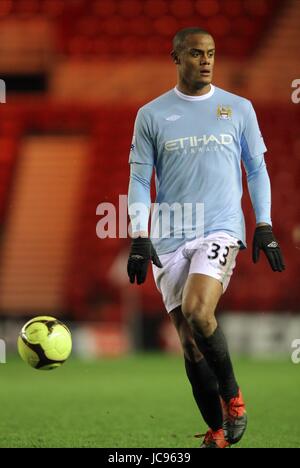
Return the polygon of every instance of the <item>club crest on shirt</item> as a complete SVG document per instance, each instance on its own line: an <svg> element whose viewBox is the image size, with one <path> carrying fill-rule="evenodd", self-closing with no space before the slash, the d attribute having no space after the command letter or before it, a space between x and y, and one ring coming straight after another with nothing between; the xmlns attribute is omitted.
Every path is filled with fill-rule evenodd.
<svg viewBox="0 0 300 468"><path fill-rule="evenodd" d="M217 112L217 117L218 119L229 120L232 118L232 107L230 106L218 105Z"/></svg>

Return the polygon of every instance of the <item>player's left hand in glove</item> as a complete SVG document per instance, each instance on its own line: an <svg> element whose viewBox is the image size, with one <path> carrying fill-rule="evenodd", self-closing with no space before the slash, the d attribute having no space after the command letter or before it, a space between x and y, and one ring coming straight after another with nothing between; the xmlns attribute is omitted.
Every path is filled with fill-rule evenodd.
<svg viewBox="0 0 300 468"><path fill-rule="evenodd" d="M282 254L278 243L272 232L272 227L269 225L263 225L257 227L254 234L253 243L253 249L252 254L253 262L256 264L259 258L260 250L263 250L266 256L273 271L277 271L282 272L285 268Z"/></svg>
<svg viewBox="0 0 300 468"><path fill-rule="evenodd" d="M135 277L137 284L142 284L146 279L149 262L152 261L157 267L162 268L162 265L156 252L152 244L150 239L145 237L138 237L132 240L131 248L128 261L127 268L128 275L131 283L135 283Z"/></svg>

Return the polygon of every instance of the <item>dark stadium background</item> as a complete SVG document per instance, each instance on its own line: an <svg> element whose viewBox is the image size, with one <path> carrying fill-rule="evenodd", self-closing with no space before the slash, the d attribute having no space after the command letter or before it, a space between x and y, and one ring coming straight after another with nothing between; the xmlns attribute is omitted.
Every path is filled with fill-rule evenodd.
<svg viewBox="0 0 300 468"><path fill-rule="evenodd" d="M104 202L114 203L118 214L119 195L127 193L129 171L128 158L135 115L138 107L176 85L176 69L170 58L171 40L177 29L196 25L209 30L215 38L217 51L214 84L252 100L268 150L266 160L272 184L272 215L274 230L283 250L287 268L283 274L273 274L263 256L255 267L251 259L251 242L255 221L248 194L244 196L248 249L240 253L231 284L219 307L219 315L235 355L261 360L280 359L293 373L299 371L291 359L293 341L300 338L299 302L300 298L299 267L300 245L299 191L300 169L300 109L293 81L299 79L300 0L0 0L0 78L6 84L6 96L2 85L0 112L0 336L6 348L8 362L0 367L15 379L21 368L25 379L30 379L30 370L8 355L15 354L17 334L26 320L36 315L52 315L65 321L72 329L74 344L73 359L97 358L100 366L107 358L126 359L136 352L152 351L181 356L176 338L150 274L144 287L129 286L126 273L129 238L99 239L96 234L96 226L101 217L96 214L97 205ZM56 379L61 369L46 377ZM178 364L182 383L186 377ZM187 384L185 398L191 398Z"/></svg>

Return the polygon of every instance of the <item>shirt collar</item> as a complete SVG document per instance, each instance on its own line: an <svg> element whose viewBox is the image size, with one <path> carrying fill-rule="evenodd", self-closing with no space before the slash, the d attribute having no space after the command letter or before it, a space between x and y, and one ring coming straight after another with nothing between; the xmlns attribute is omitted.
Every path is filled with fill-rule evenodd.
<svg viewBox="0 0 300 468"><path fill-rule="evenodd" d="M195 96L187 95L178 90L177 85L174 89L175 92L178 97L184 100L193 102L206 100L207 99L211 97L214 94L215 90L215 86L211 84L211 88L209 92L203 95L199 96Z"/></svg>

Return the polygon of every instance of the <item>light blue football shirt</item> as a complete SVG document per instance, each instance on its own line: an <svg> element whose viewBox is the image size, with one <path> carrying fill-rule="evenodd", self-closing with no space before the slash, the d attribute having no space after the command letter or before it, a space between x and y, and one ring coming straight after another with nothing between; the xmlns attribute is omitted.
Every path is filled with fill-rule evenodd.
<svg viewBox="0 0 300 468"><path fill-rule="evenodd" d="M134 217L132 207L134 203L140 202L150 206L150 180L154 167L156 175L156 204L174 206L189 207L184 214L182 224L173 212L170 216L171 224L169 232L157 227L162 214L156 211L152 217L151 239L158 253L162 254L176 250L181 244L200 235L206 235L218 231L224 231L237 238L245 245L245 230L243 213L241 208L242 186L241 160L247 171L249 189L257 221L271 224L270 213L270 185L263 156L266 149L258 124L255 112L250 101L211 85L210 91L202 96L188 96L181 93L177 88L173 89L140 108L137 115L129 160L131 167L131 176L129 188L129 212L134 230L147 230L148 216L145 212L138 217ZM198 207L204 207L203 218L200 212Z"/></svg>

